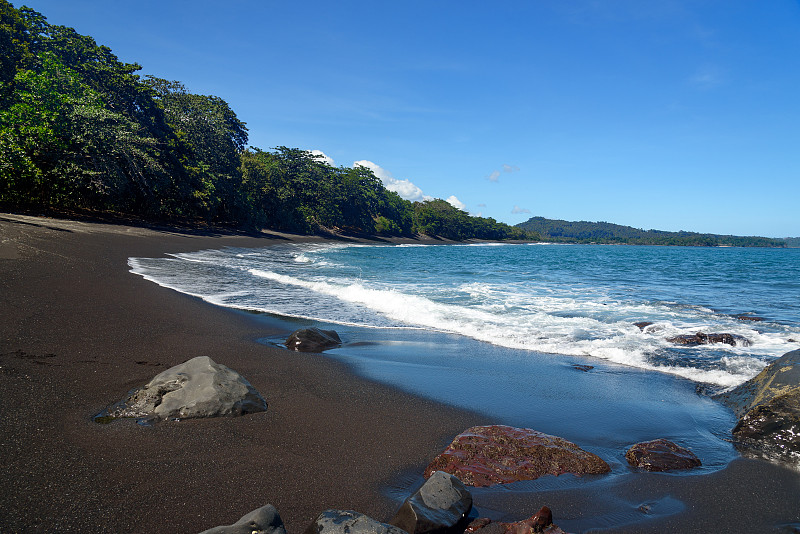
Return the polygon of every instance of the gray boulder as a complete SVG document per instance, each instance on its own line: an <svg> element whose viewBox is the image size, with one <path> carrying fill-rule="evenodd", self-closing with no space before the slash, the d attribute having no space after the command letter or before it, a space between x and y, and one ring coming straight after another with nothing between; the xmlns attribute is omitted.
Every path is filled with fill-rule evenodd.
<svg viewBox="0 0 800 534"><path fill-rule="evenodd" d="M435 471L421 488L406 500L390 523L404 530L410 534L434 533L439 534L450 532L461 524L461 532L467 524L463 524L472 508L472 495L458 478L443 471Z"/></svg>
<svg viewBox="0 0 800 534"><path fill-rule="evenodd" d="M199 534L286 534L286 530L276 508L272 505L268 504L249 513L239 519L236 523L226 526L218 526L204 531Z"/></svg>
<svg viewBox="0 0 800 534"><path fill-rule="evenodd" d="M407 534L406 532L395 526L379 522L363 514L354 511L346 510L326 510L319 515L306 529L305 534Z"/></svg>
<svg viewBox="0 0 800 534"><path fill-rule="evenodd" d="M225 366L216 363L208 356L198 356L159 374L144 386L132 392L129 397L118 403L108 410L107 416L111 418L130 417L154 420L178 419L241 415L249 413L261 412L267 410L267 403L254 387L239 374Z"/></svg>
<svg viewBox="0 0 800 534"><path fill-rule="evenodd" d="M740 447L773 458L795 461L800 457L800 349L786 354L774 361L755 377L730 391L717 395L716 398L731 408L740 419L732 432Z"/></svg>

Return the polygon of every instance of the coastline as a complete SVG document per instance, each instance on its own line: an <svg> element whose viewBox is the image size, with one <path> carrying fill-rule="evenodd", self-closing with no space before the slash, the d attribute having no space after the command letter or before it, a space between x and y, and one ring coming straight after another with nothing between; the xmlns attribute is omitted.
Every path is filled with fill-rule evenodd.
<svg viewBox="0 0 800 534"><path fill-rule="evenodd" d="M384 490L402 473L423 468L457 434L471 425L493 423L486 416L446 406L357 376L346 364L314 354L290 353L254 341L277 333L255 317L221 308L158 286L128 272L127 257L225 247L261 247L288 241L317 241L321 238L266 233L259 237L69 221L0 214L0 283L4 303L0 325L0 445L5 483L0 491L0 526L4 531L161 532L195 532L232 521L267 502L276 505L290 533L300 532L325 508L355 509L381 520L389 519L398 504ZM594 487L543 492L540 503L509 491L504 505L519 505L518 520L531 515L544 503L553 509L555 517L581 517L582 499L607 499L609 514L623 501L637 506L656 495L683 502L682 511L608 531L619 532L769 530L780 524L800 522L795 505L800 492L800 474L765 462L740 458L716 473L694 476L636 476L601 496ZM143 428L127 420L99 426L90 420L95 413L164 369L200 354L241 372L269 402L267 413Z"/></svg>

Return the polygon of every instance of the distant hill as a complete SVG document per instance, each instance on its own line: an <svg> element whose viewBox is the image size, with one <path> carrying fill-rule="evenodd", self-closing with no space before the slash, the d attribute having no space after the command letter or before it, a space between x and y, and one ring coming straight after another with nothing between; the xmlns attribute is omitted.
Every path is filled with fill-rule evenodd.
<svg viewBox="0 0 800 534"><path fill-rule="evenodd" d="M534 217L515 226L526 231L538 233L544 241L578 243L624 244L647 245L706 246L778 247L800 246L800 238L778 239L758 237L705 234L684 231L676 232L653 230L646 230L605 222L573 222L562 220L547 219L543 217Z"/></svg>
<svg viewBox="0 0 800 534"><path fill-rule="evenodd" d="M783 239L785 242L787 247L792 248L800 248L800 237L791 237Z"/></svg>

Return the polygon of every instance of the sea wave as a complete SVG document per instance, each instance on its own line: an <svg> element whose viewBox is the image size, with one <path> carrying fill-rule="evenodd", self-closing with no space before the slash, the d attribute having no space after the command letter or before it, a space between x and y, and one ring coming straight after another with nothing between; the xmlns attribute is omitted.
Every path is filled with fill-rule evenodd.
<svg viewBox="0 0 800 534"><path fill-rule="evenodd" d="M220 305L325 322L373 328L418 328L462 335L496 345L530 352L593 357L628 366L666 373L723 387L733 387L758 373L770 359L793 348L788 338L800 335L797 325L746 322L703 305L672 299L642 297L640 287L627 282L588 281L571 273L541 276L525 270L524 256L498 260L498 256L520 249L469 245L474 257L448 246L416 252L392 246L404 256L391 256L387 247L316 244L273 247L263 251L224 250L172 255L165 258L130 258L131 271L161 285ZM698 347L677 347L666 339L699 331L724 331L750 340L750 346L718 344ZM642 328L633 324L642 321L653 323Z"/></svg>

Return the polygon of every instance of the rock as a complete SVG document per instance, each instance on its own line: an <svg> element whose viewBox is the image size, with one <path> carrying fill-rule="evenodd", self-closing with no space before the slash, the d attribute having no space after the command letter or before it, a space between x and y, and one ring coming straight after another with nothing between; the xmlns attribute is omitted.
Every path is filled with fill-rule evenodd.
<svg viewBox="0 0 800 534"><path fill-rule="evenodd" d="M641 322L634 323L634 326L637 326L642 332L645 328L654 324L653 322L643 321Z"/></svg>
<svg viewBox="0 0 800 534"><path fill-rule="evenodd" d="M582 364L574 364L572 365L573 369L585 372L587 372L595 368L594 367L594 366Z"/></svg>
<svg viewBox="0 0 800 534"><path fill-rule="evenodd" d="M454 476L442 471L435 471L417 492L407 498L394 517L389 523L398 527L410 534L439 533L454 532L460 524L462 532L464 527L463 523L472 508L472 496L463 483Z"/></svg>
<svg viewBox="0 0 800 534"><path fill-rule="evenodd" d="M446 450L435 458L424 471L427 478L435 471L445 471L458 477L465 485L477 487L535 479L547 474L556 475L570 473L578 475L608 473L610 469L607 463L595 455L566 440L529 429L516 428L502 425L472 427L457 436Z"/></svg>
<svg viewBox="0 0 800 534"><path fill-rule="evenodd" d="M133 391L127 398L116 404L107 411L107 416L113 418L127 417L144 418L152 420L178 419L240 415L265 411L268 405L260 394L241 375L225 366L216 363L208 356L199 356L166 370L159 374L143 387Z"/></svg>
<svg viewBox="0 0 800 534"><path fill-rule="evenodd" d="M286 530L276 508L272 505L268 504L249 513L239 519L236 523L226 526L218 526L199 533L201 534L286 534Z"/></svg>
<svg viewBox="0 0 800 534"><path fill-rule="evenodd" d="M701 462L693 452L665 439L658 439L652 441L640 443L632 446L626 453L625 457L630 465L648 471L662 471L693 468L701 465Z"/></svg>
<svg viewBox="0 0 800 534"><path fill-rule="evenodd" d="M714 397L731 408L740 420L732 431L740 447L764 453L769 457L794 461L800 456L800 349L787 353L770 364L755 377L728 392L723 393Z"/></svg>
<svg viewBox="0 0 800 534"><path fill-rule="evenodd" d="M718 333L706 334L701 331L693 335L681 335L666 339L667 341L678 344L689 346L693 346L716 343L723 343L735 346L748 346L751 344L748 339L740 335L725 333Z"/></svg>
<svg viewBox="0 0 800 534"><path fill-rule="evenodd" d="M742 314L740 315L736 315L735 317L739 320L744 321L759 322L764 321L764 318L758 316Z"/></svg>
<svg viewBox="0 0 800 534"><path fill-rule="evenodd" d="M341 345L341 340L338 335L334 330L324 330L314 327L310 328L297 330L288 337L285 343L286 347L292 350L306 352L319 352Z"/></svg>
<svg viewBox="0 0 800 534"><path fill-rule="evenodd" d="M395 526L379 522L363 514L354 511L344 510L326 510L319 515L305 530L305 534L408 534L401 529Z"/></svg>
<svg viewBox="0 0 800 534"><path fill-rule="evenodd" d="M477 532L481 534L530 534L534 533L557 534L565 534L563 530L552 523L552 513L548 507L543 506L537 514L525 520L511 523L501 522L494 522L487 518L479 518L470 523L464 534L471 534Z"/></svg>

